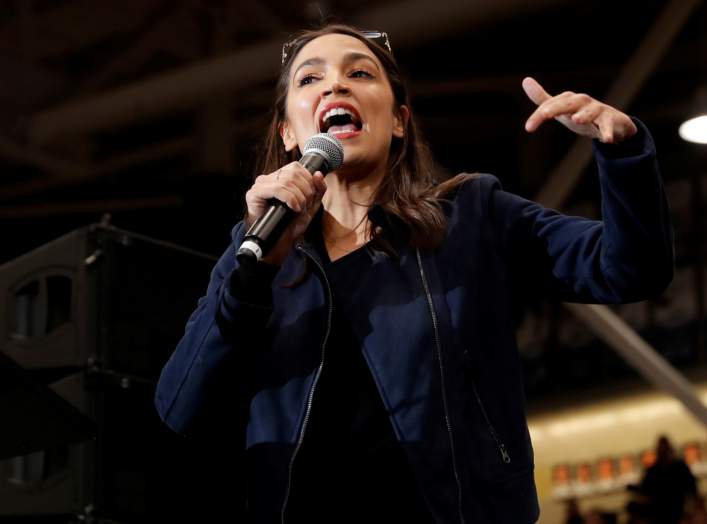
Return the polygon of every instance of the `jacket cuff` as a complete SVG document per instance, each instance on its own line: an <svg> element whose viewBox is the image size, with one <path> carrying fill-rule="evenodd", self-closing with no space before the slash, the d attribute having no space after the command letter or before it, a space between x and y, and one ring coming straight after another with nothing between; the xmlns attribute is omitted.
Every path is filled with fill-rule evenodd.
<svg viewBox="0 0 707 524"><path fill-rule="evenodd" d="M222 281L218 293L218 305L216 319L219 326L224 335L247 326L252 327L265 325L272 312L272 293L271 288L273 280L279 268L259 264L255 267L243 267L236 259L236 251L242 242L246 229L245 225L242 221L232 231L231 259L233 264Z"/></svg>
<svg viewBox="0 0 707 524"><path fill-rule="evenodd" d="M593 147L595 155L598 159L612 160L639 157L646 155L653 155L655 152L655 147L651 135L644 123L632 116L631 118L637 128L637 132L629 138L618 144L606 144L601 142L597 139L593 139Z"/></svg>
<svg viewBox="0 0 707 524"><path fill-rule="evenodd" d="M272 308L272 294L271 289L274 279L280 268L263 263L258 263L251 265L240 265L230 274L229 287L230 295L242 304L246 304L262 308Z"/></svg>

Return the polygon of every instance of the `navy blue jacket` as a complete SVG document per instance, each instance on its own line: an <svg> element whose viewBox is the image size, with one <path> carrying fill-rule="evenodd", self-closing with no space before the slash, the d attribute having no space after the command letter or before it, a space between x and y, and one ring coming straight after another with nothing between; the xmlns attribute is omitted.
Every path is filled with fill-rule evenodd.
<svg viewBox="0 0 707 524"><path fill-rule="evenodd" d="M620 146L594 145L602 193L602 221L566 216L502 190L498 180L486 174L465 183L443 204L448 219L446 238L440 248L428 251L411 249L401 240L393 221L386 221L378 207L370 215L379 222L394 224L384 232L394 241L399 257L371 249L375 268L360 283L361 292L341 308L369 312L352 324L396 435L405 451L431 512L438 523L534 523L539 514L533 471L533 454L525 417L521 365L515 342L513 313L520 292L541 293L565 301L606 304L640 300L662 291L673 277L673 245L668 209L656 163L653 140L640 122L638 135ZM311 401L322 366L326 366L327 339L332 315L331 291L317 254L306 241L296 245L277 274L266 300L259 304L240 303L231 291L231 276L236 268L235 250L245 233L242 222L233 229L233 243L214 268L206 294L186 325L186 334L163 370L156 396L157 411L173 430L188 435L211 430L215 434L235 420L241 422L243 446L248 457L248 508L254 522L280 522L285 519L292 469L310 415ZM303 272L306 259L311 270Z"/></svg>

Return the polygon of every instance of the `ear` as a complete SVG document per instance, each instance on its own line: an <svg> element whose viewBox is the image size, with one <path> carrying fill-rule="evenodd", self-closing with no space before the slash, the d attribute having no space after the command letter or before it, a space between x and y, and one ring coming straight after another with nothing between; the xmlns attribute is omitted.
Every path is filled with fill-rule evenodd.
<svg viewBox="0 0 707 524"><path fill-rule="evenodd" d="M405 134L409 120L410 116L410 112L409 108L405 105L401 105L398 109L394 114L393 127L393 136L399 138L403 138Z"/></svg>
<svg viewBox="0 0 707 524"><path fill-rule="evenodd" d="M279 127L281 137L286 151L289 152L293 150L298 145L295 136L287 122L282 122Z"/></svg>

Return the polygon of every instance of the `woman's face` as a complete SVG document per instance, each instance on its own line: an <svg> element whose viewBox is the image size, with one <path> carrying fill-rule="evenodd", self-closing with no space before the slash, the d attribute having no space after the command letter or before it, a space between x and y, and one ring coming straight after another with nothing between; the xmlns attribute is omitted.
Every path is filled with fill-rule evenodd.
<svg viewBox="0 0 707 524"><path fill-rule="evenodd" d="M316 38L304 46L292 62L286 105L286 119L282 127L282 138L288 152L298 145L301 151L307 139L318 132L328 132L340 139L344 147L344 167L369 172L386 165L392 137L402 137L408 113L407 107L394 108L394 98L385 70L373 52L361 41L348 35L332 34Z"/></svg>

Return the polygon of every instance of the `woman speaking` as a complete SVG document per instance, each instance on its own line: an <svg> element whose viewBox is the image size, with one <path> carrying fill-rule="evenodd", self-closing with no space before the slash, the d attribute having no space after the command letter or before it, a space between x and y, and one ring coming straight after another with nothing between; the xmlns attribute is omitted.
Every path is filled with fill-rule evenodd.
<svg viewBox="0 0 707 524"><path fill-rule="evenodd" d="M463 174L439 184L416 124L386 33L362 32L347 26L334 25L302 33L283 47L282 66L260 173L246 195L247 217L232 230L233 242L214 268L206 294L187 323L185 334L163 371L156 394L157 409L169 428L186 435L217 434L232 426L239 428L235 442L243 442L247 493L235 495L254 523L348 522L520 524L536 522L539 512L533 477L533 453L526 423L520 362L514 338L513 311L518 298L528 291L572 302L615 303L640 300L667 287L673 272L672 234L651 136L640 122L584 94L549 95L535 80L526 77L522 86L537 108L525 125L530 133L547 120L556 119L574 133L592 138L602 192L603 222L566 216L506 192L493 176ZM295 217L272 249L255 265L238 264L235 254L249 226L264 213L273 198L290 207ZM320 131L330 133L343 143L344 161L334 172L310 174L297 160L305 142Z"/></svg>

